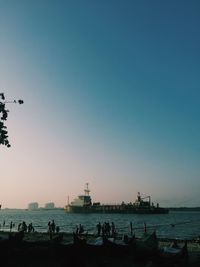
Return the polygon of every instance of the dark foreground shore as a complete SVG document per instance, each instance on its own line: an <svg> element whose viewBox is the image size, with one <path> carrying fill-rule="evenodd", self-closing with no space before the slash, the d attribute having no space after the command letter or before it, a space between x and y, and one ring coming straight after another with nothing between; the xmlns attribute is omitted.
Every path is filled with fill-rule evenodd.
<svg viewBox="0 0 200 267"><path fill-rule="evenodd" d="M139 260L132 252L116 248L112 249L106 248L97 250L92 247L88 249L83 244L75 245L73 242L73 235L62 233L53 236L51 241L49 235L45 233L30 233L32 234L25 233L23 240L18 240L14 238L8 239L9 233L1 232L0 235L0 250L2 266L29 267L42 267L46 266L51 267L77 266L90 267L155 267L171 267L186 266L191 267L196 266L200 266L200 245L192 240L187 242L188 252L188 257L184 257L184 259L176 261L160 261L155 257L145 257L145 255L140 255ZM163 239L159 241L159 247L166 247L170 245L171 240ZM95 238L91 236L87 238L91 240ZM179 240L179 244L183 243L183 241Z"/></svg>

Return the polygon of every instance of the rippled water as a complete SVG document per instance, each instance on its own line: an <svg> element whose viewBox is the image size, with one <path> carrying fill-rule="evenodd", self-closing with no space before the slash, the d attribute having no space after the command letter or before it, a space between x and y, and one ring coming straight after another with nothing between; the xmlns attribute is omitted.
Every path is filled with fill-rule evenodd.
<svg viewBox="0 0 200 267"><path fill-rule="evenodd" d="M74 232L76 225L81 223L89 233L96 233L96 226L99 221L102 223L106 221L115 223L117 231L122 234L125 233L130 233L130 222L132 222L136 236L140 236L143 231L143 226L145 221L148 230L156 230L158 237L179 238L189 238L187 239L196 238L200 233L200 212L187 211L172 211L168 214L157 214L153 215L133 214L68 214L63 211L65 210L53 210L40 210L36 211L18 210L0 210L0 218L1 230L9 230L9 225L11 221L15 223L14 231L16 231L19 223L25 221L28 225L31 221L36 231L42 232L47 231L47 227L48 221L54 219L56 224L60 226L60 230L66 232ZM4 228L2 226L5 219L6 225ZM174 227L170 226L174 223Z"/></svg>

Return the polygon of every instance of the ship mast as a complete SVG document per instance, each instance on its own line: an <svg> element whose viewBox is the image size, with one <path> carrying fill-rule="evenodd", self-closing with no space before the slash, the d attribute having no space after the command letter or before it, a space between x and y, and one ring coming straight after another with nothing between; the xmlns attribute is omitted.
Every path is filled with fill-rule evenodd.
<svg viewBox="0 0 200 267"><path fill-rule="evenodd" d="M85 196L89 196L90 191L88 185L89 187L89 183L86 183L85 190L84 189L85 195Z"/></svg>

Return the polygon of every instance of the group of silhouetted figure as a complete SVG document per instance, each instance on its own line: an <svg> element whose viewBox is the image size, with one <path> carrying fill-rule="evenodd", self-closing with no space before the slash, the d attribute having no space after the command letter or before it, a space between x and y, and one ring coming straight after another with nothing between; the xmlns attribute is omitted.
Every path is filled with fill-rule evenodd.
<svg viewBox="0 0 200 267"><path fill-rule="evenodd" d="M79 224L79 227L77 224L75 234L80 235L84 233L85 232L84 228L82 224Z"/></svg>
<svg viewBox="0 0 200 267"><path fill-rule="evenodd" d="M12 229L16 226L14 225L16 224L11 221L9 225L10 232L11 230L12 232ZM3 228L7 227L8 225L6 225L5 219L2 224L2 226L0 223L0 229Z"/></svg>
<svg viewBox="0 0 200 267"><path fill-rule="evenodd" d="M32 223L27 224L24 220L17 225L17 230L19 232L30 233L35 232L35 229ZM54 220L48 222L48 227L47 232L50 233L59 233L60 229L60 227L59 226L55 224ZM13 229L16 225L12 220L9 224L6 224L5 219L2 224L0 222L0 229L9 229L11 233Z"/></svg>
<svg viewBox="0 0 200 267"><path fill-rule="evenodd" d="M51 233L59 233L60 229L61 228L57 225L56 225L54 220L50 221L48 223L48 231L46 232Z"/></svg>
<svg viewBox="0 0 200 267"><path fill-rule="evenodd" d="M110 222L105 222L101 224L99 221L98 224L96 226L97 232L97 236L102 236L115 237L117 232L116 233L116 228L114 222L108 223ZM22 222L18 224L17 229L18 232L30 233L35 232L35 228L34 228L32 223L27 224L25 221L22 221ZM60 227L57 225L56 225L54 220L50 221L48 223L47 231L49 234L58 233L60 232ZM82 224L80 224L76 226L75 234L82 235L80 234L86 233ZM10 233L15 226L15 223L14 223L11 221L9 225ZM2 225L3 227L3 229L6 225L4 220ZM0 227L1 229L1 225L0 223Z"/></svg>
<svg viewBox="0 0 200 267"><path fill-rule="evenodd" d="M22 223L19 223L18 228L18 232L25 232L23 233L27 232L30 233L35 231L34 227L33 227L32 223L29 223L28 226L24 220Z"/></svg>
<svg viewBox="0 0 200 267"><path fill-rule="evenodd" d="M17 227L17 231L20 232L26 232L31 233L29 232L34 232L35 230L31 222L30 224L29 222L28 226L24 220L23 222L19 223ZM0 228L3 227L1 228L5 229L5 227L9 227L10 232L12 232L13 228L15 228L15 224L12 220L7 226L5 221L5 219L2 224L2 226L0 223Z"/></svg>
<svg viewBox="0 0 200 267"><path fill-rule="evenodd" d="M104 222L102 225L100 222L96 225L97 231L97 236L106 236L111 237L109 236L115 237L117 233L116 230L116 228L114 222L111 222L111 224L108 222Z"/></svg>

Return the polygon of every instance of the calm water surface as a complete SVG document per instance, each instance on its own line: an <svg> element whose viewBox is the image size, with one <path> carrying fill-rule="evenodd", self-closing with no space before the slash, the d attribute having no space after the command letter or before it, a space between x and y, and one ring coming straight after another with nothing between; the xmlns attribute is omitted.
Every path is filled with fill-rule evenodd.
<svg viewBox="0 0 200 267"><path fill-rule="evenodd" d="M60 230L66 232L73 232L78 224L82 224L89 233L96 233L96 226L99 221L102 223L106 221L115 223L117 231L122 234L125 233L130 233L130 222L132 222L136 236L140 236L143 231L143 226L145 222L150 231L156 230L158 237L181 238L188 238L186 239L196 238L200 233L200 212L186 211L172 211L168 214L153 215L121 214L67 214L62 210L53 210L40 210L36 211L18 210L0 210L0 218L1 230L8 231L10 222L14 222L16 224L12 231L17 231L17 225L23 221L25 221L28 225L31 221L37 232L47 232L47 222L54 219L55 223L60 226ZM4 228L2 227L4 219L6 224ZM173 227L170 225L172 224L176 225Z"/></svg>

